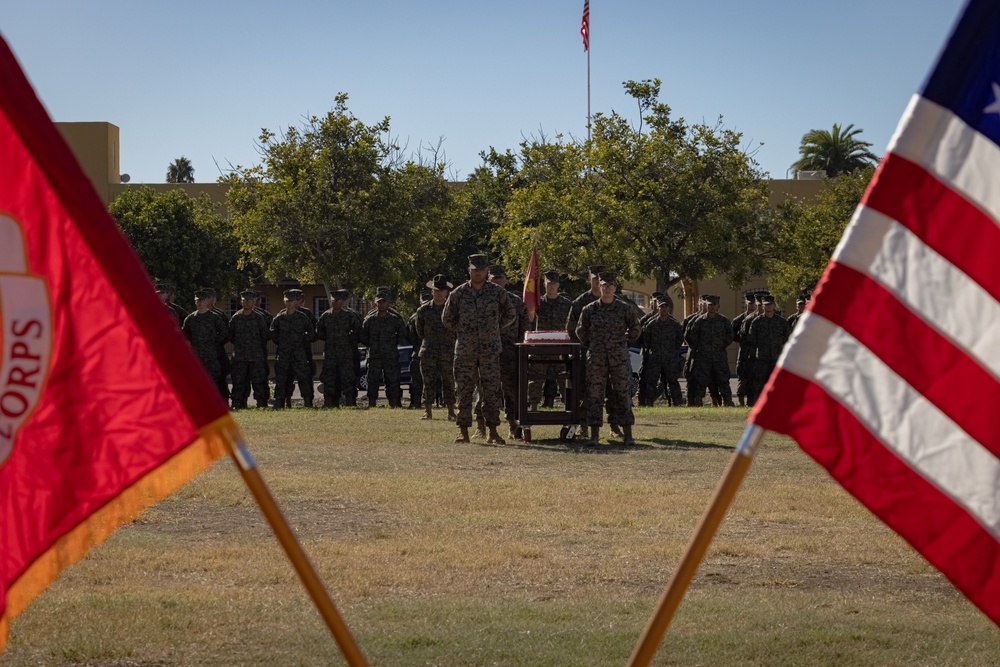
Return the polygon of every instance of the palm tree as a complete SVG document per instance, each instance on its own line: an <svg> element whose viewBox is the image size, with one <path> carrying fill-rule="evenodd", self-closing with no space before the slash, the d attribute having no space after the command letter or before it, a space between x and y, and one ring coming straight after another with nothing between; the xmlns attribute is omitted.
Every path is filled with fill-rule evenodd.
<svg viewBox="0 0 1000 667"><path fill-rule="evenodd" d="M189 159L182 156L168 166L166 178L166 183L194 183L194 169Z"/></svg>
<svg viewBox="0 0 1000 667"><path fill-rule="evenodd" d="M873 144L856 138L863 130L853 128L853 124L842 127L834 123L832 131L813 129L804 135L799 148L800 159L791 165L795 173L802 171L824 171L830 178L842 173L847 173L876 163L879 159L867 149Z"/></svg>

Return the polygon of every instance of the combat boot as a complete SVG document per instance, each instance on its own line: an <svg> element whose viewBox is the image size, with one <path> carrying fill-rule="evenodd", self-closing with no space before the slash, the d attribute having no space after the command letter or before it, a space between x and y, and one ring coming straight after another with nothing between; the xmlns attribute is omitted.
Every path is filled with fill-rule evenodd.
<svg viewBox="0 0 1000 667"><path fill-rule="evenodd" d="M621 430L618 424L614 423L609 424L612 434L619 436L623 435Z"/></svg>
<svg viewBox="0 0 1000 667"><path fill-rule="evenodd" d="M632 425L623 425L622 429L624 433L624 446L633 446L636 444L632 434Z"/></svg>
<svg viewBox="0 0 1000 667"><path fill-rule="evenodd" d="M456 421L456 416L454 406L450 405L447 408L447 419L450 421Z"/></svg>
<svg viewBox="0 0 1000 667"><path fill-rule="evenodd" d="M520 429L516 420L510 419L508 420L509 432L509 438L513 440L519 439L519 433Z"/></svg>
<svg viewBox="0 0 1000 667"><path fill-rule="evenodd" d="M503 445L507 442L501 437L497 431L495 426L490 426L488 430L489 430L489 435L487 440L487 444L498 444Z"/></svg>
<svg viewBox="0 0 1000 667"><path fill-rule="evenodd" d="M423 420L432 420L432 408L430 403L428 403L425 408L425 415L420 418Z"/></svg>
<svg viewBox="0 0 1000 667"><path fill-rule="evenodd" d="M455 438L454 442L459 443L469 443L470 441L468 427L463 426L459 426L459 435Z"/></svg>
<svg viewBox="0 0 1000 667"><path fill-rule="evenodd" d="M485 420L482 416L477 419L477 429L475 433L474 432L474 437L486 437L486 427Z"/></svg>
<svg viewBox="0 0 1000 667"><path fill-rule="evenodd" d="M591 445L599 445L599 438L600 426L590 426L590 431L591 437L589 443Z"/></svg>
<svg viewBox="0 0 1000 667"><path fill-rule="evenodd" d="M378 397L369 395L368 398L368 408L372 408L376 407L377 398Z"/></svg>

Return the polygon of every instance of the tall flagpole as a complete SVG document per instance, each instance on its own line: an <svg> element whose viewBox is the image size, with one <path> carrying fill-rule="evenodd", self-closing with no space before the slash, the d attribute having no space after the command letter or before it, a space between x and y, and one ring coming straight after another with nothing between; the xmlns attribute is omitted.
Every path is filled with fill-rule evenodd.
<svg viewBox="0 0 1000 667"><path fill-rule="evenodd" d="M590 29L589 0L584 0L584 6L580 32L583 39L583 43L587 56L587 121L588 143L590 142L591 136L591 96L590 73Z"/></svg>

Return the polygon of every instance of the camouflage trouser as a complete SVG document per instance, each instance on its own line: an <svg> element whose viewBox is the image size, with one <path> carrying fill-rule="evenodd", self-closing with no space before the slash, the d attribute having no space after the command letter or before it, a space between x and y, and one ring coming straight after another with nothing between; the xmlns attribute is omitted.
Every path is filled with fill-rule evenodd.
<svg viewBox="0 0 1000 667"><path fill-rule="evenodd" d="M606 395L609 417L608 423L622 425L634 425L634 416L632 410L631 398L628 393L628 383L631 376L631 365L627 348L605 350L596 352L588 350L586 358L586 424L592 426L600 426L603 422L604 399Z"/></svg>
<svg viewBox="0 0 1000 667"><path fill-rule="evenodd" d="M499 412L502 395L500 360L498 354L477 355L457 352L455 356L453 366L457 392L457 406L458 410L456 424L460 427L470 427L472 423L473 395L478 386L483 404L483 415L487 426L498 426L500 422Z"/></svg>
<svg viewBox="0 0 1000 667"><path fill-rule="evenodd" d="M258 407L266 407L270 392L268 384L268 367L266 359L246 359L234 358L231 365L232 383L232 389L231 396L234 408L246 408L252 387L254 399Z"/></svg>
<svg viewBox="0 0 1000 667"><path fill-rule="evenodd" d="M768 379L776 366L777 360L769 361L771 360L754 359L750 381L750 391L748 395L748 405L753 406L759 398Z"/></svg>
<svg viewBox="0 0 1000 667"><path fill-rule="evenodd" d="M433 407L437 383L441 382L444 405L450 407L455 406L454 352L450 350L442 352L426 352L421 358L421 370L423 382L423 406L428 407Z"/></svg>
<svg viewBox="0 0 1000 667"><path fill-rule="evenodd" d="M742 345L737 359L736 374L738 379L737 386L737 398L746 398L750 395L752 387L752 379L754 359L749 356L750 350ZM754 405L751 401L750 405Z"/></svg>
<svg viewBox="0 0 1000 667"><path fill-rule="evenodd" d="M411 358L409 369L411 378L409 387L410 399L410 406L413 407L421 405L421 400L423 392L422 358L414 354Z"/></svg>
<svg viewBox="0 0 1000 667"><path fill-rule="evenodd" d="M300 394L307 403L311 403L314 395L312 379L312 364L303 356L290 359L282 358L280 354L275 363L275 393L274 397L276 406L283 407L285 397L291 394L292 379L298 382Z"/></svg>
<svg viewBox="0 0 1000 667"><path fill-rule="evenodd" d="M646 405L652 405L659 395L658 386L661 380L668 391L672 405L677 406L682 404L682 394L678 380L679 370L677 366L677 361L675 356L663 359L650 355L643 357L643 372L640 377L640 381L644 383L645 387L643 393ZM642 399L639 404L643 404Z"/></svg>
<svg viewBox="0 0 1000 667"><path fill-rule="evenodd" d="M658 398L658 394L656 390L656 384L652 389L652 391L648 397L647 392L647 382L650 374L649 361L649 355L643 352L639 375L639 382L637 396L640 406L644 406L653 402Z"/></svg>
<svg viewBox="0 0 1000 667"><path fill-rule="evenodd" d="M724 405L732 405L732 394L729 383L729 366L725 352L714 354L697 354L694 360L689 381L688 405L700 405L707 385L710 389L716 388Z"/></svg>
<svg viewBox="0 0 1000 667"><path fill-rule="evenodd" d="M384 380L386 388L386 395L390 406L399 405L401 398L400 373L398 355L394 354L391 357L370 353L367 362L367 373L368 397L370 406L377 398L379 389Z"/></svg>
<svg viewBox="0 0 1000 667"><path fill-rule="evenodd" d="M343 395L355 396L357 380L352 350L344 351L331 350L325 352L322 370L319 378L323 385L325 407L339 407ZM350 404L349 397L346 404Z"/></svg>
<svg viewBox="0 0 1000 667"><path fill-rule="evenodd" d="M519 382L517 349L513 346L504 345L500 358L501 374L501 383L506 421L513 421L517 419L517 415L519 392Z"/></svg>
<svg viewBox="0 0 1000 667"><path fill-rule="evenodd" d="M226 392L223 392L222 387L225 383L225 377L222 372L222 366L219 357L214 349L202 349L194 348L194 352L201 362L203 367L222 396L226 398L228 391L228 386Z"/></svg>
<svg viewBox="0 0 1000 667"><path fill-rule="evenodd" d="M232 364L225 349L224 343L217 346L217 353L219 358L220 368L220 374L217 379L217 385L219 388L220 392L227 401L230 397L230 390L226 379L230 374L232 370Z"/></svg>
<svg viewBox="0 0 1000 667"><path fill-rule="evenodd" d="M559 372L560 364L540 363L531 363L528 367L528 402L532 405L540 403L543 397L543 391L550 380L557 384L559 393L565 397L566 379L555 379ZM532 355L533 359L545 359L558 361L562 358L557 355Z"/></svg>

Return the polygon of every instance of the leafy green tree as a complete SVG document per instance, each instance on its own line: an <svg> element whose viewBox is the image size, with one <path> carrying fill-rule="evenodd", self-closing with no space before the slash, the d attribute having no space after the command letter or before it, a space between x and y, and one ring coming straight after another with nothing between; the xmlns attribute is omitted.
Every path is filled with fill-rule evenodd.
<svg viewBox="0 0 1000 667"><path fill-rule="evenodd" d="M413 289L437 269L448 250L452 237L454 193L443 176L444 164L401 163L397 147L388 140L389 118L368 126L347 109L347 94L338 94L334 109L322 117L310 117L300 128L292 127L280 135L265 129L258 140L262 163L249 167L238 166L220 181L229 185L227 200L239 241L255 262L264 267L271 281L289 277L330 287L347 284L357 292L385 284Z"/></svg>
<svg viewBox="0 0 1000 667"><path fill-rule="evenodd" d="M514 257L526 259L536 232L549 264L578 275L589 262L616 266L626 278L642 279L653 275L663 289L685 279L700 280L723 272L734 287L763 270L772 237L772 216L768 207L768 187L757 164L740 145L741 135L720 125L691 124L670 117L670 108L658 100L660 81L624 82L625 90L637 103L642 121L637 129L617 112L595 115L591 143L536 142L521 144L521 182L506 209L507 218L496 232Z"/></svg>
<svg viewBox="0 0 1000 667"><path fill-rule="evenodd" d="M814 289L823 273L874 173L874 167L870 166L828 179L824 182L822 190L811 200L788 199L778 208L778 226L775 256L768 264L769 287L779 300L790 298L802 291Z"/></svg>
<svg viewBox="0 0 1000 667"><path fill-rule="evenodd" d="M200 286L212 286L224 294L232 294L238 288L250 283L252 278L238 268L244 263L231 224L219 212L219 206L205 194L193 198L178 188L159 193L148 186L124 189L109 206L110 213L143 262L150 276L175 283L183 304L189 304L191 295Z"/></svg>
<svg viewBox="0 0 1000 667"><path fill-rule="evenodd" d="M434 273L444 273L456 285L467 279L468 256L482 252L490 253L492 234L496 227L497 213L503 211L503 204L497 203L509 199L510 186L504 174L495 172L490 168L481 165L463 182L451 183L454 195L453 213L456 217L452 237L445 256Z"/></svg>
<svg viewBox="0 0 1000 667"><path fill-rule="evenodd" d="M829 178L844 173L849 173L875 164L879 158L868 150L872 144L857 137L863 130L854 128L853 123L842 128L839 124L834 124L831 131L815 129L811 130L804 135L799 148L800 158L791 166L795 173L802 171L824 171Z"/></svg>
<svg viewBox="0 0 1000 667"><path fill-rule="evenodd" d="M194 169L189 159L183 156L172 162L168 167L166 178L166 183L194 183Z"/></svg>
<svg viewBox="0 0 1000 667"><path fill-rule="evenodd" d="M609 234L599 209L601 179L589 169L586 146L557 136L553 142L542 138L522 142L516 160L517 176L511 179L512 186L504 208L496 215L498 224L493 237L493 246L504 255L508 268L522 269L526 267L532 247L536 245L545 268L557 270L566 275L585 276L587 265L598 263L623 267L623 257L614 234Z"/></svg>

